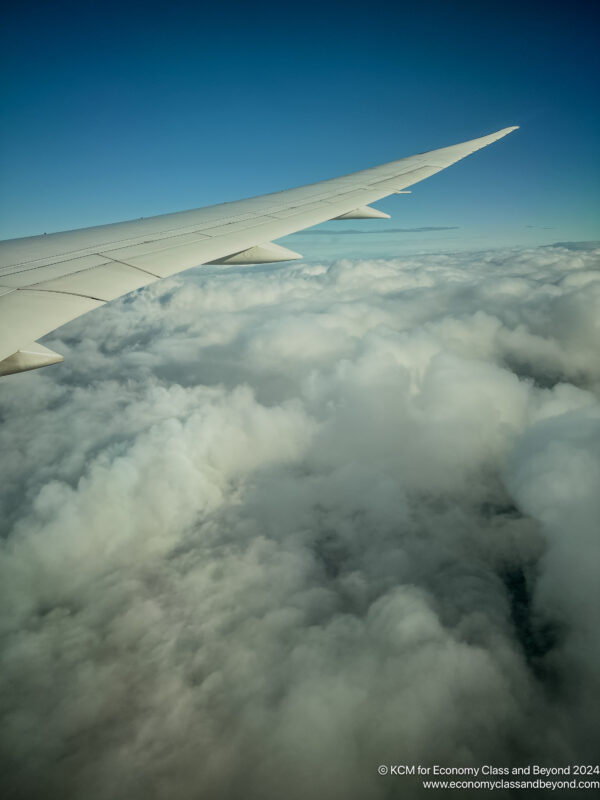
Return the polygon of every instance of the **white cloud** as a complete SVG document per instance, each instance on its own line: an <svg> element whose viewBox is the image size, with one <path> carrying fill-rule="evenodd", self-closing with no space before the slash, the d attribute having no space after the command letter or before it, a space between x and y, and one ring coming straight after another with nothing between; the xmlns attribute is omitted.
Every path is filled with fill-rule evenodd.
<svg viewBox="0 0 600 800"><path fill-rule="evenodd" d="M0 396L4 535L0 564L2 653L0 706L5 785L15 797L107 798L170 797L385 797L391 785L376 774L377 763L553 763L590 758L598 726L593 716L599 641L594 619L598 589L600 382L599 332L600 250L559 247L233 270L208 268L165 282L88 315L58 333L66 365L3 380Z"/></svg>

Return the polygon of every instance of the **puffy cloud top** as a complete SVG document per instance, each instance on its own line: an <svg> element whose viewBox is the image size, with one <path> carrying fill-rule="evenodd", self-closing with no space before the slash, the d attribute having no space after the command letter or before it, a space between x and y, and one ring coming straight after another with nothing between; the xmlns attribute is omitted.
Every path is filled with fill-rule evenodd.
<svg viewBox="0 0 600 800"><path fill-rule="evenodd" d="M0 702L4 797L111 800L143 798L383 798L397 790L419 797L419 782L409 777L395 788L375 770L380 762L463 765L585 762L596 754L599 642L596 618L600 599L598 531L600 516L600 249L568 246L245 269L205 268L154 286L69 324L51 346L67 356L63 366L4 379L0 388L3 540L0 555Z"/></svg>

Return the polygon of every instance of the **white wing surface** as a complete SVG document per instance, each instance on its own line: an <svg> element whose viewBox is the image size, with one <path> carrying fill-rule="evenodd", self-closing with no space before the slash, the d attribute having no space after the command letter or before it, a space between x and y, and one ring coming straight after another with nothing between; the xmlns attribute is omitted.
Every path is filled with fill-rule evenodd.
<svg viewBox="0 0 600 800"><path fill-rule="evenodd" d="M62 357L35 341L74 318L138 288L189 268L209 263L260 263L300 258L298 254L276 244L272 240L335 218L353 219L387 216L367 205L398 192L436 173L515 130L515 126L466 142L420 154L326 181L244 200L193 210L78 230L5 241L0 243L0 376L63 361Z"/></svg>

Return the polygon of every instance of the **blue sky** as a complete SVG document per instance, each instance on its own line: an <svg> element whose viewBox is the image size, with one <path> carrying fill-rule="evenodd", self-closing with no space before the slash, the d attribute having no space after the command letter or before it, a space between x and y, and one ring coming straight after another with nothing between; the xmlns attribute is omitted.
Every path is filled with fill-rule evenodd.
<svg viewBox="0 0 600 800"><path fill-rule="evenodd" d="M259 194L331 177L517 124L522 130L413 189L413 195L391 198L378 205L392 215L394 228L450 227L454 230L342 237L305 236L289 240L308 255L324 249L342 255L374 251L380 254L406 249L539 243L599 238L599 155L597 22L588 3L454 2L402 3L228 4L218 9L201 3L128 3L125 10L109 3L22 4L8 13L2 34L3 86L0 237L9 238L174 211Z"/></svg>

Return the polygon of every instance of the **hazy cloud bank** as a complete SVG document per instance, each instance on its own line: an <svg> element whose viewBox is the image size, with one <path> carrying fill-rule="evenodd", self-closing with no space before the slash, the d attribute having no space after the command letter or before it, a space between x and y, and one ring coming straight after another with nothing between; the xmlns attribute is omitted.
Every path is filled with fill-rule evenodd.
<svg viewBox="0 0 600 800"><path fill-rule="evenodd" d="M52 346L67 356L66 365L4 380L0 387L2 486L0 723L3 797L82 798L375 798L417 796L417 784L377 776L379 763L516 764L585 763L595 756L598 737L598 540L600 465L600 249L548 248L234 270L208 268L155 286L72 323Z"/></svg>
<svg viewBox="0 0 600 800"><path fill-rule="evenodd" d="M404 233L458 230L460 226L427 226L423 227L403 228L378 227L364 230L348 228L336 229L321 228L321 227L299 231L294 235L374 235Z"/></svg>

